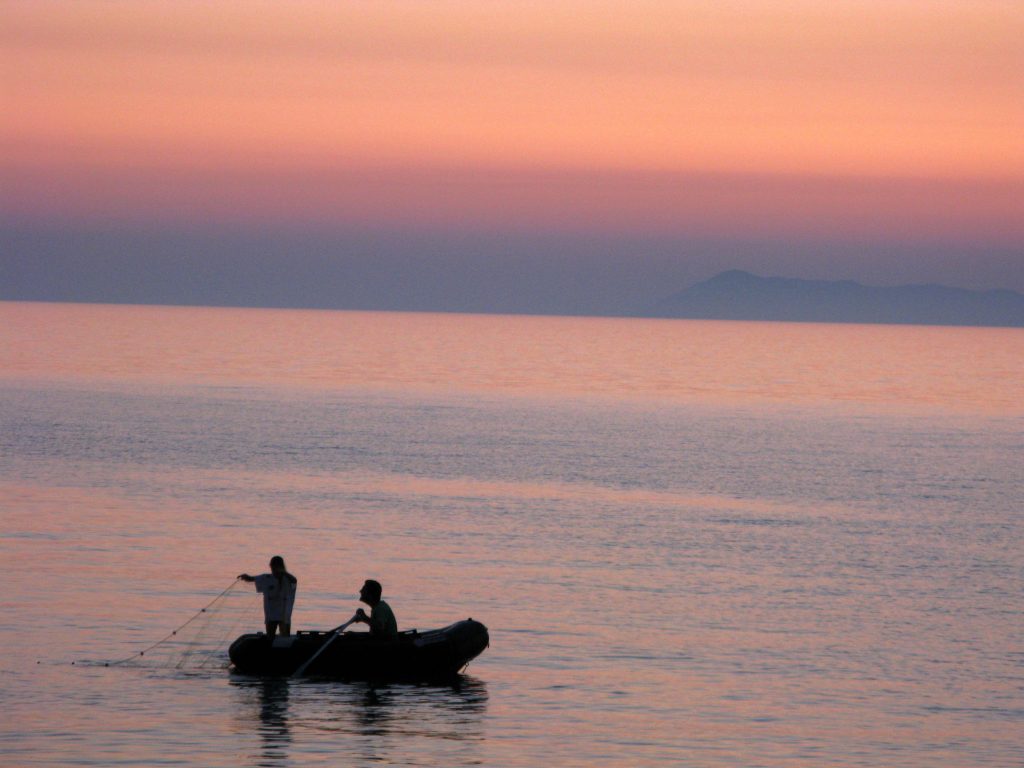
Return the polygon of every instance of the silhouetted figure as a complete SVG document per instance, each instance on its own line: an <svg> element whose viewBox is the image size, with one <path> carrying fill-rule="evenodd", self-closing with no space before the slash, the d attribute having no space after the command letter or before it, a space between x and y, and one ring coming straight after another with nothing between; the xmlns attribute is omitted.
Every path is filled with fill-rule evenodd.
<svg viewBox="0 0 1024 768"><path fill-rule="evenodd" d="M374 580L366 580L360 591L360 600L372 608L369 617L361 608L357 610L354 621L368 624L372 635L382 639L391 639L397 637L398 632L396 619L389 605L381 599L382 593L382 587L380 583Z"/></svg>
<svg viewBox="0 0 1024 768"><path fill-rule="evenodd" d="M297 587L297 579L286 570L283 558L276 554L270 561L270 573L253 576L241 574L238 578L248 582L255 582L256 591L263 594L266 631L268 638L273 638L278 627L282 636L290 635L291 618Z"/></svg>

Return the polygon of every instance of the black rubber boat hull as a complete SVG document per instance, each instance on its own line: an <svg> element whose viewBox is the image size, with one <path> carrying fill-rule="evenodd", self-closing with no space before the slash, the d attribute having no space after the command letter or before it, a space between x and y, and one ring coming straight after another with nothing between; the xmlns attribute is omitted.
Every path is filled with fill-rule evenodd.
<svg viewBox="0 0 1024 768"><path fill-rule="evenodd" d="M303 672L304 676L329 677L344 680L379 680L413 682L449 681L489 645L489 633L482 623L468 619L440 629L421 632L414 630L400 633L396 640L384 641L371 637L367 632L351 632L336 637L330 632L300 632L286 638L276 637L271 643L264 633L243 635L233 642L229 649L230 660L238 673L265 676L290 676L315 655L327 642L331 641Z"/></svg>

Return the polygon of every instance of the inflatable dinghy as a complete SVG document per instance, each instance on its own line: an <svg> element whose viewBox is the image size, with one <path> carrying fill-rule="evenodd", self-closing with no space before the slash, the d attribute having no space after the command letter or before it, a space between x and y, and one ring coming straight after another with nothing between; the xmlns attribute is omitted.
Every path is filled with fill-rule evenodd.
<svg viewBox="0 0 1024 768"><path fill-rule="evenodd" d="M395 639L384 640L373 637L367 632L301 631L293 635L269 639L264 633L243 635L234 641L229 649L230 660L238 673L265 676L287 676L296 675L335 678L341 680L371 680L413 682L449 681L490 644L488 630L482 623L468 619L440 629L424 631L411 630L399 633Z"/></svg>

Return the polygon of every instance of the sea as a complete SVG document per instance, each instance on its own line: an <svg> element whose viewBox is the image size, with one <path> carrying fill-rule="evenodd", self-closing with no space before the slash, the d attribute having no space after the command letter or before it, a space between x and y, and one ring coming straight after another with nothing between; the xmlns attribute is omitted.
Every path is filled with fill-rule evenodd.
<svg viewBox="0 0 1024 768"><path fill-rule="evenodd" d="M0 760L3 766L594 766L978 768L1024 766L1024 330L1013 329L14 303L0 303ZM491 645L452 686L385 685L244 677L219 664L200 669L109 663L143 651L196 614L244 572L261 573L278 553L299 582L293 630L331 628L352 616L363 579L378 579L402 629L440 627L469 616L488 625ZM241 632L261 629L257 602L256 609Z"/></svg>

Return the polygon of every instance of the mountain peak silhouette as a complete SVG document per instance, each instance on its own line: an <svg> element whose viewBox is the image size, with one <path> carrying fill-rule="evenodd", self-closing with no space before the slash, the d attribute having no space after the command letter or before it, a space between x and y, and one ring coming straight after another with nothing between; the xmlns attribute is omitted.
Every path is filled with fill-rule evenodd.
<svg viewBox="0 0 1024 768"><path fill-rule="evenodd" d="M978 291L932 284L914 284L885 287L868 286L851 280L833 281L778 277L764 277L732 268L660 301L652 311L653 316L701 319L788 321L1024 327L1024 295L1010 290Z"/></svg>

